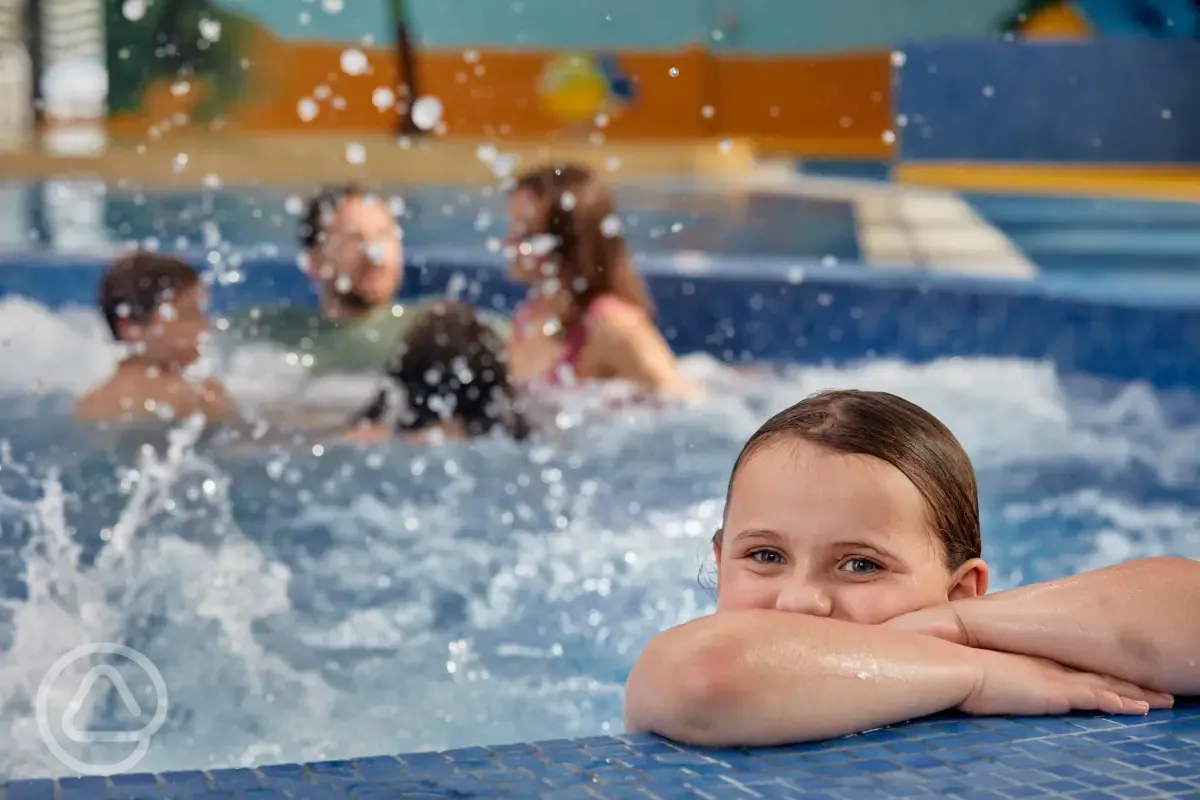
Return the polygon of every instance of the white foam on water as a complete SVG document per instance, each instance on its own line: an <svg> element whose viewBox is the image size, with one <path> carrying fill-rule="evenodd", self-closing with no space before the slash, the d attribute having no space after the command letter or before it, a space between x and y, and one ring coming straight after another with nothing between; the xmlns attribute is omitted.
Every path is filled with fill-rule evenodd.
<svg viewBox="0 0 1200 800"><path fill-rule="evenodd" d="M732 371L706 357L688 357L683 368L710 392L696 408L661 413L633 411L523 447L501 441L425 449L408 446L267 454L235 460L193 446L195 431L178 430L173 447L128 459L120 476L100 472L82 482L31 448L24 463L0 463L0 557L20 551L25 593L9 591L0 608L0 775L67 775L39 738L32 705L39 683L54 660L85 641L118 641L140 650L158 666L170 688L171 710L140 769L187 769L317 759L618 731L622 679L640 646L657 631L710 610L712 599L697 580L720 518L725 480L740 445L767 416L818 389L835 387L891 390L928 408L961 437L987 483L1029 467L1071 461L1103 475L1142 469L1164 489L1184 487L1200 466L1199 430L1170 424L1160 396L1145 387L1127 386L1112 399L1081 406L1069 397L1049 364L1003 359L949 359L922 365L880 360L842 368L804 368L779 376ZM1195 537L1200 506L1109 494L1085 481L1061 491L1039 488L998 502L995 535L1003 548L1019 553L1027 526L1089 520L1083 540L1009 566L1008 581L1162 552L1200 553ZM115 358L94 312L52 312L22 299L0 300L0 336L25 357L0 360L0 396L43 390L76 396L110 370ZM350 407L369 398L373 380L311 382L266 348L243 348L220 362L232 391L246 404L271 405L291 397ZM82 663L57 682L49 705L64 710L84 670ZM79 726L111 720L111 701L86 707ZM102 529L109 531L95 558L85 554ZM82 757L107 753L95 746L76 749Z"/></svg>

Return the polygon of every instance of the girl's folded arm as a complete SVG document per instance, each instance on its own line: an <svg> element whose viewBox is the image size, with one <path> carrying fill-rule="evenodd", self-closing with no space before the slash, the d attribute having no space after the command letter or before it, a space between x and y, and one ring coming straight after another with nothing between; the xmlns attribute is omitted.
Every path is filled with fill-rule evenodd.
<svg viewBox="0 0 1200 800"><path fill-rule="evenodd" d="M651 731L671 739L701 745L772 745L846 735L956 707L969 697L984 677L980 662L969 648L910 632L776 611L743 611L707 616L669 630L652 640L634 666L626 688L626 726L631 731Z"/></svg>
<svg viewBox="0 0 1200 800"><path fill-rule="evenodd" d="M1180 695L1200 695L1200 562L1182 558L1156 557L1134 560L1055 581L1031 585L915 613L893 620L897 627L922 628L921 619L931 620L940 613L950 612L946 638L982 648L1051 659L1077 669L1101 672L1162 692Z"/></svg>

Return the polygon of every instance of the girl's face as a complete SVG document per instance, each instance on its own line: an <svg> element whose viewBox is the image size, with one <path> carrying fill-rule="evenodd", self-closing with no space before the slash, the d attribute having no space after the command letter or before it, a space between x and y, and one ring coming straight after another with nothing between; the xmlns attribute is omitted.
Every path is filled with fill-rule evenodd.
<svg viewBox="0 0 1200 800"><path fill-rule="evenodd" d="M511 194L507 201L508 229L504 244L506 256L509 262L509 275L513 280L527 284L537 284L554 276L556 272L552 256L556 246L554 238L542 232L545 212L536 195L528 189L518 189Z"/></svg>
<svg viewBox="0 0 1200 800"><path fill-rule="evenodd" d="M738 470L730 491L722 536L714 546L718 570L718 610L776 609L876 625L907 612L987 592L987 567L978 558L951 573L945 566L940 544L930 531L925 500L917 488L897 468L873 457L841 454L799 439L770 444L752 455Z"/></svg>

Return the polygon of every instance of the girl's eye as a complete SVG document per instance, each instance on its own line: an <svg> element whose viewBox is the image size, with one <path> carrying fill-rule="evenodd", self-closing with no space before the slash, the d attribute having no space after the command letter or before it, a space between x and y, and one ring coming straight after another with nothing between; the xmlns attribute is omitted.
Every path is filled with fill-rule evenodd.
<svg viewBox="0 0 1200 800"><path fill-rule="evenodd" d="M863 557L852 557L847 559L840 565L839 570L857 575L868 575L883 569L881 565L871 559Z"/></svg>
<svg viewBox="0 0 1200 800"><path fill-rule="evenodd" d="M758 563L768 565L775 565L783 563L783 555L777 551L766 549L760 549L749 552L747 556Z"/></svg>

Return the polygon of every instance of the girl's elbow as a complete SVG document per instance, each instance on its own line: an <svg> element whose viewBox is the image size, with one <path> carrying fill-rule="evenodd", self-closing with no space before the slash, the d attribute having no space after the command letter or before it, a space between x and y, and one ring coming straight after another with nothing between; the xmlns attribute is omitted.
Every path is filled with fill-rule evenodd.
<svg viewBox="0 0 1200 800"><path fill-rule="evenodd" d="M698 643L676 641L669 631L650 643L633 668L626 686L625 705L625 721L628 732L650 732L681 743L702 746L720 746L730 743L722 740L722 733L727 730L722 709L728 708L737 693L736 654L728 647L716 642Z"/></svg>

